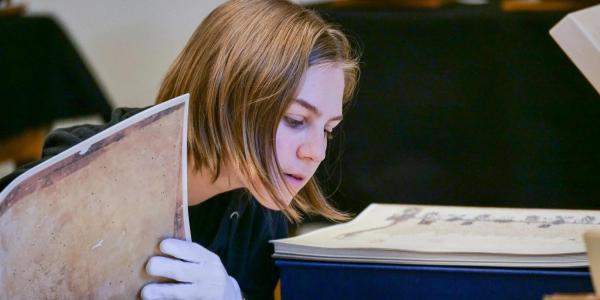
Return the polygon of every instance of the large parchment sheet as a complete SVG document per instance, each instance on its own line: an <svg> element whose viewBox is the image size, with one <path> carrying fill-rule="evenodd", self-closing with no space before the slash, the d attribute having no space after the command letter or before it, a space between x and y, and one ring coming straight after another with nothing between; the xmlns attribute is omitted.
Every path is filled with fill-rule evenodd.
<svg viewBox="0 0 600 300"><path fill-rule="evenodd" d="M96 135L35 167L19 177L0 193L0 299L136 299L142 286L149 281L159 281L145 274L144 267L149 257L158 253L157 245L162 238L171 237L190 240L189 226L187 222L187 112L188 94L150 108Z"/></svg>
<svg viewBox="0 0 600 300"><path fill-rule="evenodd" d="M274 241L277 257L299 258L321 260L374 261L385 262L462 265L561 267L586 265L583 232L592 229L600 229L600 211L584 210L523 209L382 204L381 204L372 204L353 220L345 224L336 225L293 238Z"/></svg>

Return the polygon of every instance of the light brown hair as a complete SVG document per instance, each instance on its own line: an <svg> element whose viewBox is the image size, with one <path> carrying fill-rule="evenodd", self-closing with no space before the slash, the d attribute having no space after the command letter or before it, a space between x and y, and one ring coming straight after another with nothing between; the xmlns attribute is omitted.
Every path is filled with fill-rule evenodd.
<svg viewBox="0 0 600 300"><path fill-rule="evenodd" d="M359 71L357 60L345 35L339 30L325 21L312 11L290 2L281 0L261 0L249 1L237 0L224 3L211 12L196 30L169 70L161 85L156 102L161 102L186 93L190 93L190 114L188 138L188 150L196 169L206 168L211 171L216 181L223 161L229 163L251 182L253 189L263 186L272 199L280 199L287 187L276 158L275 135L279 122L294 99L302 78L309 66L334 62L343 68L345 76L344 104L349 103L355 88ZM291 221L301 221L300 212L318 214L332 220L346 220L347 215L330 206L323 195L315 178L312 178L287 207L282 201L275 201Z"/></svg>

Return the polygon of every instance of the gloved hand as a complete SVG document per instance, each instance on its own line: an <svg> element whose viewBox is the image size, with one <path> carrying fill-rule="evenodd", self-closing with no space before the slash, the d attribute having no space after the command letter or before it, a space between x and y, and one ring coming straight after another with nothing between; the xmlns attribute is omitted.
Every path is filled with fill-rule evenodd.
<svg viewBox="0 0 600 300"><path fill-rule="evenodd" d="M173 279L180 283L151 283L144 286L141 292L141 297L146 300L155 299L195 299L238 300L242 299L240 288L234 278L228 275L218 256L198 244L175 239L164 239L159 246L160 251L175 258L157 256L151 257L146 266L147 274Z"/></svg>

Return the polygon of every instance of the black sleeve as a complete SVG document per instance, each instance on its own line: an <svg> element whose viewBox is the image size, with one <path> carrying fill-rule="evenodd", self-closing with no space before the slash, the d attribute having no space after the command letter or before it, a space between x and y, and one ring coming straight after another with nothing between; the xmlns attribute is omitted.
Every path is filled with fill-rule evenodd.
<svg viewBox="0 0 600 300"><path fill-rule="evenodd" d="M2 190L17 177L32 168L46 160L60 153L81 142L99 132L129 117L142 110L142 109L120 108L113 111L111 121L105 125L90 125L88 124L59 129L53 131L46 137L42 152L42 159L21 166L11 173L0 179L0 190Z"/></svg>
<svg viewBox="0 0 600 300"><path fill-rule="evenodd" d="M93 129L81 128L67 128L65 129L59 129L52 132L46 137L43 148L41 159L21 166L11 173L0 179L0 190L2 190L17 177L39 164L75 145L84 140L85 138L75 132L71 132L71 130L78 131L80 133L84 133L92 130ZM88 126L87 124L80 127ZM90 137L93 133L89 135Z"/></svg>

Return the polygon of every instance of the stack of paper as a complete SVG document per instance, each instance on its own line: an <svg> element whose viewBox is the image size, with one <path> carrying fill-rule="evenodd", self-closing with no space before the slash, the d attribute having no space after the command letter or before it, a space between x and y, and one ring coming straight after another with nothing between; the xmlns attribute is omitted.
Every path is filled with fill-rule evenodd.
<svg viewBox="0 0 600 300"><path fill-rule="evenodd" d="M372 204L353 220L347 223L324 228L301 236L273 241L275 248L274 257L307 260L432 265L524 267L571 267L588 266L582 235L587 229L600 229L600 211L495 208L406 205L382 204Z"/></svg>

